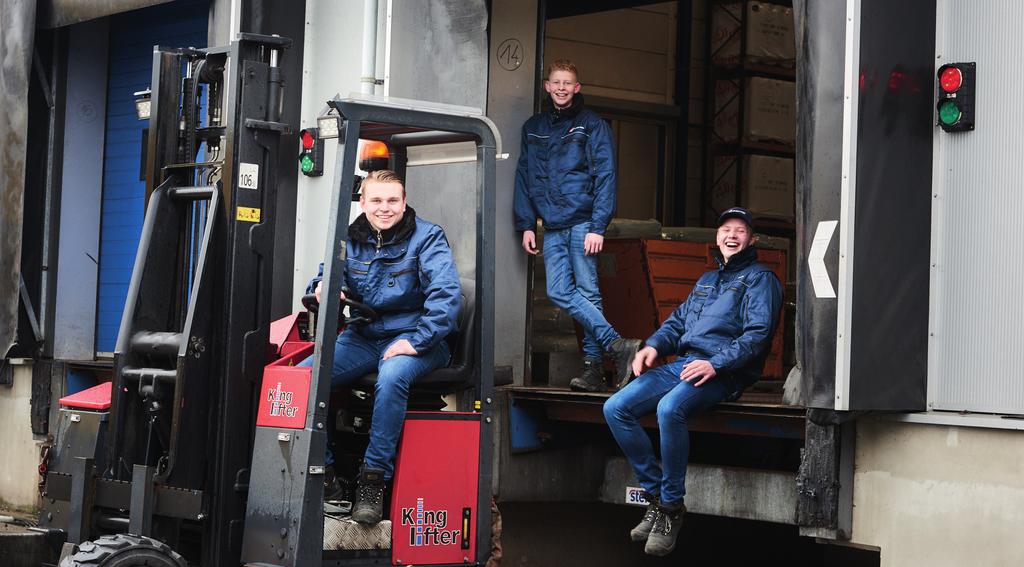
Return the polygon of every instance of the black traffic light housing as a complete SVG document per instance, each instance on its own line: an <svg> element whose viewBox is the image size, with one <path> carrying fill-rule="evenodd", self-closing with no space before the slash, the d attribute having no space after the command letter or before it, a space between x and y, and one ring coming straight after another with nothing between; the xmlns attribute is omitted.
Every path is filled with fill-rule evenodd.
<svg viewBox="0 0 1024 567"><path fill-rule="evenodd" d="M938 100L936 104L937 116L937 123L945 132L959 132L975 130L975 84L976 66L975 62L945 64L939 68L936 75L939 83L938 94Z"/></svg>
<svg viewBox="0 0 1024 567"><path fill-rule="evenodd" d="M319 132L318 128L307 128L300 131L299 136L301 151L299 157L300 169L305 176L322 176L324 167L324 140L319 137Z"/></svg>

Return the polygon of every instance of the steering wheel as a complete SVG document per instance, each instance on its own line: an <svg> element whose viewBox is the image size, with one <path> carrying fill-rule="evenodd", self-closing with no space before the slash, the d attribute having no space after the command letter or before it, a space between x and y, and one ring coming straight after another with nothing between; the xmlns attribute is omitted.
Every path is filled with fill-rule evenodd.
<svg viewBox="0 0 1024 567"><path fill-rule="evenodd" d="M364 304L350 298L347 296L341 300L342 305L339 307L338 318L338 326L361 325L365 325L373 322L379 319L379 316L374 309ZM301 301L302 305L312 313L317 314L319 309L319 303L314 294L303 295ZM343 306L347 306L360 314L353 316L345 317Z"/></svg>

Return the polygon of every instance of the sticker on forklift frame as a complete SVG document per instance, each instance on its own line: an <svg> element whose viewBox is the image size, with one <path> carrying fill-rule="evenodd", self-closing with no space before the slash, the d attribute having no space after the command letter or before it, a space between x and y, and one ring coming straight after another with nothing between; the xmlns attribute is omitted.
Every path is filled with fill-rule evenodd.
<svg viewBox="0 0 1024 567"><path fill-rule="evenodd" d="M238 187L240 188L256 190L258 189L259 181L259 165L257 164L241 162L239 163L238 176Z"/></svg>
<svg viewBox="0 0 1024 567"><path fill-rule="evenodd" d="M824 257L828 249L838 222L834 220L822 221L818 223L809 253L807 261L814 292L817 298L837 298L836 293L824 262Z"/></svg>
<svg viewBox="0 0 1024 567"><path fill-rule="evenodd" d="M641 506L646 506L648 502L645 497L644 490L639 487L634 487L626 486L625 504Z"/></svg>
<svg viewBox="0 0 1024 567"><path fill-rule="evenodd" d="M254 208L238 206L236 214L236 220L239 221L259 223L261 216L261 209L257 208Z"/></svg>

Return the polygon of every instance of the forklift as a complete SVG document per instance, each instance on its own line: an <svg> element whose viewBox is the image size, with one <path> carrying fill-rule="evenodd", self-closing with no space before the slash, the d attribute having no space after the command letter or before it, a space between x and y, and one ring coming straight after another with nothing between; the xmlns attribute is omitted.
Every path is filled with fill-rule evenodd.
<svg viewBox="0 0 1024 567"><path fill-rule="evenodd" d="M412 102L370 98L334 98L317 121L316 138L339 138L324 260L322 300L312 320L300 313L278 324L272 343L279 345L280 358L267 366L260 391L243 555L245 565L313 566L412 565L484 565L491 551L491 515L494 365L493 361L495 173L497 130L486 117L457 109ZM466 200L477 205L475 279L463 278L459 330L449 340L453 357L449 365L419 378L414 384L399 445L392 487L390 518L368 528L345 518L343 513L324 518L324 459L329 423L335 421L335 429L358 430L348 419L330 419L331 370L338 327L375 320L374 311L348 297L340 299L346 259L345 250L351 203L358 200L355 168L370 169L357 152L360 141L382 143L387 149L387 166L404 178L410 147L471 142L475 147L477 176L474 199ZM368 406L376 375L368 375L355 382L353 398ZM457 394L454 411L439 411L437 401L444 394ZM362 454L366 440L351 447L334 447L335 456ZM315 354L313 368L296 365L311 353ZM302 335L315 320L315 338ZM306 296L302 303L312 306L313 298Z"/></svg>
<svg viewBox="0 0 1024 567"><path fill-rule="evenodd" d="M61 398L53 448L40 465L44 503L38 527L63 543L60 567L226 567L408 565L483 565L490 556L493 424L494 258L496 128L484 115L401 100L334 98L317 120L320 139L338 138L324 266L324 300L315 310L272 321L270 310L279 137L292 129L280 120L284 77L278 63L290 39L241 33L228 48L154 50L149 134L145 151L147 212L115 351L113 381ZM476 148L476 208L476 278L464 279L459 333L451 338L453 362L416 382L399 446L389 518L370 529L345 519L344 503L324 504L325 451L331 419L332 346L341 325L359 323L345 316L340 298L350 209L357 187L357 147L361 139L385 143L389 151L388 165L404 176L409 147L471 142ZM454 409L419 402L449 394L458 396ZM355 387L372 393L373 375L364 377ZM294 366L312 352L313 367ZM365 306L359 317L375 317Z"/></svg>

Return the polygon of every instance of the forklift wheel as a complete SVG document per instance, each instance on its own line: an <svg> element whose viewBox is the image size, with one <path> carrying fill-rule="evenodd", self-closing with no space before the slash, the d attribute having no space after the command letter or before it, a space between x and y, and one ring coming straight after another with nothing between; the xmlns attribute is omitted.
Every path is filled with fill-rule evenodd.
<svg viewBox="0 0 1024 567"><path fill-rule="evenodd" d="M186 561L166 544L150 538L125 534L118 534L111 536L104 536L94 541L82 543L76 546L75 552L60 562L60 567L187 567Z"/></svg>

